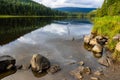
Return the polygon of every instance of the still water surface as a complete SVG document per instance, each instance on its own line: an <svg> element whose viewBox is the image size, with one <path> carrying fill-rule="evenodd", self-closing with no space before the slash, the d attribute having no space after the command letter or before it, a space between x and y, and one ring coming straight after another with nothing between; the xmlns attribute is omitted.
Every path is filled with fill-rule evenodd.
<svg viewBox="0 0 120 80"><path fill-rule="evenodd" d="M83 39L82 39L85 34L89 34L92 28L92 24L91 22L87 20L73 19L38 19L23 19L16 18L12 19L6 19L0 20L0 45L1 43L0 50L0 55L10 55L17 59L17 64L20 64L29 65L30 60L33 54L36 53L40 54L48 58L52 64L58 64L61 66L62 70L54 75L47 74L47 75L41 77L41 75L36 75L31 72L31 70L18 70L16 73L6 77L1 77L2 80L60 80L67 78L65 79L69 80L74 80L74 78L69 75L69 72L73 69L74 69L79 65L77 64L69 65L69 63L76 63L82 60L83 61L92 68L95 69L96 69L101 66L96 62L96 60L92 54L84 49L83 44Z"/></svg>

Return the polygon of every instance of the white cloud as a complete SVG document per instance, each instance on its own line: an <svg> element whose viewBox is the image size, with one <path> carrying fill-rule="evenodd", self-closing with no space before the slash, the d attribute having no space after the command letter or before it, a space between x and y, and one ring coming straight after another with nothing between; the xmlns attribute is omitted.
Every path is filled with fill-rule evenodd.
<svg viewBox="0 0 120 80"><path fill-rule="evenodd" d="M102 4L104 0L32 0L38 2L45 5L45 6L53 8L60 7L92 7L96 8L101 7Z"/></svg>

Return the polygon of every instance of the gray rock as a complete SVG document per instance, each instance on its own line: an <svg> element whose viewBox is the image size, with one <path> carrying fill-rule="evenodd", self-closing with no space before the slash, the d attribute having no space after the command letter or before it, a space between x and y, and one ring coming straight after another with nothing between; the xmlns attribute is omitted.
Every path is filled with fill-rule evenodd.
<svg viewBox="0 0 120 80"><path fill-rule="evenodd" d="M96 44L92 49L93 52L98 53L102 53L103 49L103 48L100 44Z"/></svg>
<svg viewBox="0 0 120 80"><path fill-rule="evenodd" d="M47 70L50 66L50 63L48 59L43 56L39 54L35 54L32 56L31 63L31 68L33 71L41 73L43 70Z"/></svg>
<svg viewBox="0 0 120 80"><path fill-rule="evenodd" d="M116 51L120 52L120 42L118 42L115 48Z"/></svg>
<svg viewBox="0 0 120 80"><path fill-rule="evenodd" d="M107 57L108 64L111 66L115 65L113 63L113 62L112 58Z"/></svg>
<svg viewBox="0 0 120 80"><path fill-rule="evenodd" d="M108 38L100 36L96 36L96 39L99 44L104 45L105 45L105 44L108 40Z"/></svg>
<svg viewBox="0 0 120 80"><path fill-rule="evenodd" d="M91 74L91 69L89 67L85 67L84 69L84 73L89 74Z"/></svg>
<svg viewBox="0 0 120 80"><path fill-rule="evenodd" d="M75 70L81 73L83 73L85 68L84 66L80 66Z"/></svg>
<svg viewBox="0 0 120 80"><path fill-rule="evenodd" d="M97 58L98 58L102 57L102 53L96 53L93 55Z"/></svg>
<svg viewBox="0 0 120 80"><path fill-rule="evenodd" d="M98 45L96 38L94 38L90 40L89 44L92 46L96 45L97 43Z"/></svg>
<svg viewBox="0 0 120 80"><path fill-rule="evenodd" d="M101 57L103 58L98 59L98 61L100 64L105 66L108 67L109 65L108 61L106 57Z"/></svg>
<svg viewBox="0 0 120 80"><path fill-rule="evenodd" d="M83 63L85 62L81 61L78 63L82 66L85 64Z"/></svg>
<svg viewBox="0 0 120 80"><path fill-rule="evenodd" d="M14 67L15 67L16 60L12 57L8 55L3 55L5 56L0 56L0 72L2 72L12 69Z"/></svg>
<svg viewBox="0 0 120 80"><path fill-rule="evenodd" d="M95 77L91 77L91 80L99 80L99 78Z"/></svg>
<svg viewBox="0 0 120 80"><path fill-rule="evenodd" d="M82 80L83 76L82 75L79 71L78 72L76 68L74 71L73 69L70 73L71 76L73 76L78 80Z"/></svg>
<svg viewBox="0 0 120 80"><path fill-rule="evenodd" d="M95 71L94 74L95 75L99 76L103 74L102 71Z"/></svg>
<svg viewBox="0 0 120 80"><path fill-rule="evenodd" d="M48 73L53 74L61 70L60 66L56 64L54 65L52 65L47 71Z"/></svg>
<svg viewBox="0 0 120 80"><path fill-rule="evenodd" d="M101 36L96 36L96 39L100 40L104 38Z"/></svg>
<svg viewBox="0 0 120 80"><path fill-rule="evenodd" d="M89 44L90 40L94 37L93 36L92 34L88 35L85 35L84 38L84 43Z"/></svg>
<svg viewBox="0 0 120 80"><path fill-rule="evenodd" d="M113 39L113 40L118 41L120 41L120 34L118 34L114 36Z"/></svg>

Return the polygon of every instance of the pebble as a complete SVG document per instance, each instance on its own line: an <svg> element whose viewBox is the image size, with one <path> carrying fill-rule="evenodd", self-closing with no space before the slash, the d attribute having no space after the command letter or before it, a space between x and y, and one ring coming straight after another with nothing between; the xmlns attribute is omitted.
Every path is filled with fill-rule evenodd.
<svg viewBox="0 0 120 80"><path fill-rule="evenodd" d="M91 80L99 80L99 78L95 77L91 77Z"/></svg>
<svg viewBox="0 0 120 80"><path fill-rule="evenodd" d="M102 73L101 71L98 71L94 72L94 76L95 75L99 76L103 74Z"/></svg>
<svg viewBox="0 0 120 80"><path fill-rule="evenodd" d="M91 73L91 69L89 67L85 67L84 70L84 71L86 74L90 74Z"/></svg>
<svg viewBox="0 0 120 80"><path fill-rule="evenodd" d="M78 63L82 66L85 64L83 63L85 62L81 61Z"/></svg>

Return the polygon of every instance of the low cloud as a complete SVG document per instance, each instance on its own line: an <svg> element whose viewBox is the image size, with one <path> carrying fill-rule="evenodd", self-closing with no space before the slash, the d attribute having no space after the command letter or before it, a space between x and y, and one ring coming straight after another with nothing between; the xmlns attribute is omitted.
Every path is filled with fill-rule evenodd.
<svg viewBox="0 0 120 80"><path fill-rule="evenodd" d="M54 8L61 7L83 7L90 8L88 7L95 8L101 7L101 6L104 0L32 0L35 1L48 7Z"/></svg>

